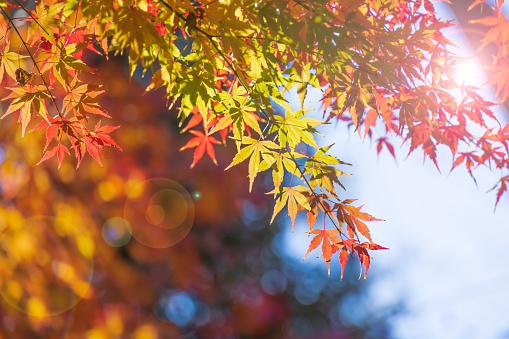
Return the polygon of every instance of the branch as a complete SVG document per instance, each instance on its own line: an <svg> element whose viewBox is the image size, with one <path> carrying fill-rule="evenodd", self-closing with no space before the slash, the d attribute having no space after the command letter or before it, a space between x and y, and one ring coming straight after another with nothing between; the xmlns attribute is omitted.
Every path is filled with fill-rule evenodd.
<svg viewBox="0 0 509 339"><path fill-rule="evenodd" d="M206 37L209 38L208 39L224 61L225 61L236 77L240 82L246 91L252 98L252 96L248 87L244 82L234 67L224 53L220 49L216 42L212 39L217 36L211 35L208 33L197 27L192 27ZM163 0L159 0L159 2L169 9L178 16L181 20L186 21L186 17L172 8L167 2ZM268 121L269 119L268 115L264 112L257 109L258 112L263 114Z"/></svg>
<svg viewBox="0 0 509 339"><path fill-rule="evenodd" d="M298 169L300 176L301 179L303 180L310 190L310 193L317 199L321 206L324 212L329 218L334 226L341 236L343 233L341 230L332 218L329 213L325 212L327 210L324 205L322 201L314 191L310 184L308 180L305 176L299 165L298 165L296 160L291 152L287 146L286 150L292 158L292 159L296 165L297 170Z"/></svg>

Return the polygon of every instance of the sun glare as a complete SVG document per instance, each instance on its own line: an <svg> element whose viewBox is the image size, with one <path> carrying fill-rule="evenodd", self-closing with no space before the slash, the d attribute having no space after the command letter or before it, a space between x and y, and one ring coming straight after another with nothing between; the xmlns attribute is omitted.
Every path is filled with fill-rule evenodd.
<svg viewBox="0 0 509 339"><path fill-rule="evenodd" d="M457 85L465 85L482 86L486 81L483 69L476 58L466 58L455 66L454 67L454 74Z"/></svg>

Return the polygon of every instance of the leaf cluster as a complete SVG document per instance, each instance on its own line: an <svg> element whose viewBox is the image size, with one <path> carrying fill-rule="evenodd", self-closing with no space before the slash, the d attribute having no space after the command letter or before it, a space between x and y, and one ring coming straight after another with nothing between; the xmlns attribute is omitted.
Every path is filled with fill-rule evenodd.
<svg viewBox="0 0 509 339"><path fill-rule="evenodd" d="M306 210L312 238L308 253L322 243L322 255L329 267L332 254L338 251L342 271L348 258L356 252L367 273L370 262L369 251L385 248L373 243L366 221L380 220L352 205L353 200L343 196L341 178L348 163L329 153L330 146L319 147L320 128L333 120L348 121L360 135L372 137L378 121L386 132L376 140L378 153L385 146L395 158L394 146L387 140L390 134L410 142L410 152L420 149L437 167L438 146L442 145L453 153L452 169L464 162L469 173L479 165L509 168L508 126L488 129L486 120L497 120L489 108L495 104L483 99L472 86L458 86L454 76L454 66L461 60L448 51L451 45L442 31L453 24L438 19L430 0L348 0L344 1L256 0L209 1L143 0L100 0L80 1L41 0L26 18L30 25L24 35L14 26L8 10L22 5L1 2L0 30L4 38L0 77L12 92L2 100L12 100L4 116L18 112L23 135L33 118L40 119L34 130L45 129L47 138L40 164L56 155L60 167L71 146L79 165L87 153L100 164L103 146L119 147L109 134L118 127L102 126L97 117L110 117L97 100L103 89L90 83L89 78L96 73L82 58L87 50L103 55L128 53L130 76L138 67L153 74L146 91L164 88L170 107L177 106L181 130L193 136L180 150L195 148L191 168L206 154L217 164L214 146L233 139L237 152L228 168L247 162L250 191L259 172L267 172L273 178L275 206L272 220L286 207L294 228L298 212ZM505 45L509 40L499 2L496 20L485 18L478 22L493 27L485 43L496 42ZM306 103L316 100L323 105L323 120L307 117ZM9 48L12 29L21 39L24 51L16 53ZM496 64L502 69L495 80L503 98L506 64ZM301 107L293 107L285 95L286 91L296 91ZM506 189L506 176L501 179L496 203ZM476 136L472 129L476 125L486 130L483 136ZM322 94L318 99L308 97L309 87ZM316 228L319 215L323 216L323 229ZM453 89L461 92L460 101L452 93Z"/></svg>

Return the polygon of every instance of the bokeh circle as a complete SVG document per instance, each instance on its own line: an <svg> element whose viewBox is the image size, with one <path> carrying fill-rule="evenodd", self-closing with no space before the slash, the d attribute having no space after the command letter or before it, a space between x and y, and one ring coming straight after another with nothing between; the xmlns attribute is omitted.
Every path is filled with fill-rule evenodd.
<svg viewBox="0 0 509 339"><path fill-rule="evenodd" d="M185 238L191 229L194 221L195 211L194 203L188 191L181 185L173 180L165 178L153 178L136 184L128 194L124 208L124 218L131 225L132 231L132 237L145 246L153 248L165 248L173 246L177 244Z"/></svg>
<svg viewBox="0 0 509 339"><path fill-rule="evenodd" d="M118 217L113 217L106 221L103 226L102 231L102 236L104 241L109 245L113 247L121 247L125 245L130 241L132 234L132 230L131 226L128 221L122 218Z"/></svg>
<svg viewBox="0 0 509 339"><path fill-rule="evenodd" d="M37 319L41 319L59 314L69 310L85 296L89 288L93 273L93 266L94 244L92 238L81 231L74 225L62 219L49 216L35 216L12 222L8 220L0 235L0 294L7 303L19 311Z"/></svg>

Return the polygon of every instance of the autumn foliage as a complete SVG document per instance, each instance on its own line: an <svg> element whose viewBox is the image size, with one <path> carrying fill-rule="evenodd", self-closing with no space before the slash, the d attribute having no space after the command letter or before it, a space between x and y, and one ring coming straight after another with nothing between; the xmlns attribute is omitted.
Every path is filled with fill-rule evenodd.
<svg viewBox="0 0 509 339"><path fill-rule="evenodd" d="M140 72L151 78L145 92L163 88L169 106L177 108L181 131L189 134L189 141L179 149L194 151L191 169L206 157L228 169L246 162L249 190L260 172L267 172L272 178L275 205L271 222L282 211L288 214L294 227L297 215L305 210L309 226L310 244L307 254L318 247L329 268L334 256L339 261L342 276L347 261L355 255L367 274L373 250L386 249L372 240L367 222L382 220L360 210L363 206L351 198L341 181L349 164L328 153L331 146L319 146L320 127L336 120L347 121L361 137L373 138L371 127L381 124L387 134L376 139L378 154L385 148L395 157L392 140L399 138L410 144L410 152L419 150L437 166L438 147L449 149L453 156L451 168L464 166L473 177L475 168L485 166L502 170L509 167L509 125L491 128L496 118L490 109L495 103L485 101L473 86L456 84L454 68L461 60L448 51L451 44L442 31L453 23L438 20L431 0L382 1L378 0L316 1L280 0L269 1L237 0L228 1L116 0L67 1L40 0L34 10L27 10L28 29L17 28L10 13L23 5L15 1L1 1L0 31L2 36L0 79L8 92L2 99L8 106L2 117L17 116L22 137L28 132L45 133L45 143L37 146L43 151L37 165L61 167L66 161L80 166L88 155L101 166L105 146L121 150L122 144L114 140L118 124L100 104L104 87L96 84L101 74L87 63L85 56L92 53L105 58L120 54L128 54L130 75ZM484 44L494 43L501 46L500 53L488 67L497 73L491 80L502 100L509 96L508 77L509 68L505 53L509 38L508 22L500 10L501 0L493 15L475 21L491 27ZM227 159L216 160L216 150L220 143L234 148L237 152L227 167ZM308 117L307 103L320 100L323 108L323 120ZM497 185L496 205L507 188L508 176L502 176ZM285 94L289 91L298 94L301 106L293 108ZM320 90L321 98L307 96L308 88ZM310 154L298 150L301 144L309 146ZM482 136L472 132L477 126L483 129Z"/></svg>

